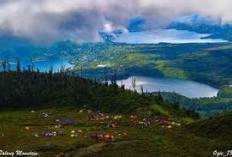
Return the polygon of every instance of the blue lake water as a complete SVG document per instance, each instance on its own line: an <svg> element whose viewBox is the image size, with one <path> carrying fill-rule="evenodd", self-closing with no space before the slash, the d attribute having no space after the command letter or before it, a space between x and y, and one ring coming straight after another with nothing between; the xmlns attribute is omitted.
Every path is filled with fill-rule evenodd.
<svg viewBox="0 0 232 157"><path fill-rule="evenodd" d="M157 29L159 30L154 30L138 32L131 32L125 33L116 37L116 42L121 42L125 43L138 44L144 43L149 44L155 44L163 42L166 43L212 43L223 42L227 42L226 40L218 39L201 39L210 35L208 34L201 34L193 32L180 30L168 29Z"/></svg>
<svg viewBox="0 0 232 157"><path fill-rule="evenodd" d="M127 89L133 89L132 84L132 78L134 77L136 80L136 90L141 93L141 86L143 86L144 90L144 91L149 92L161 91L170 92L175 92L190 98L208 97L212 97L217 96L218 90L205 84L199 83L194 81L165 78L157 78L141 76L132 76L130 77L122 80L118 80L117 83L120 87L123 83ZM67 70L67 68L72 68L73 66L67 61L69 60L50 60L48 61L39 61L33 62L35 69L39 68L38 69L43 72L48 71L52 65L54 72L58 72L63 64ZM25 62L21 62L21 68L27 69L30 64L31 66L31 62L27 61ZM11 63L11 70L16 70L16 64ZM2 69L2 67L0 67L0 72Z"/></svg>
<svg viewBox="0 0 232 157"><path fill-rule="evenodd" d="M193 81L168 78L158 78L139 76L132 76L130 77L122 80L118 80L117 83L119 86L124 85L126 89L130 89L133 90L132 83L132 78L136 78L136 90L141 93L141 86L143 86L144 92L154 92L158 91L165 92L175 92L190 98L210 97L218 96L217 95L218 91L219 90L208 85L200 83Z"/></svg>
<svg viewBox="0 0 232 157"><path fill-rule="evenodd" d="M73 66L67 61L69 60L64 60L56 59L54 60L37 61L34 61L33 63L35 71L37 69L38 69L42 72L48 71L46 72L48 72L52 65L52 67L54 72L58 72L61 68L62 65L63 67L64 65L65 69L70 68ZM30 66L33 64L29 61L24 61L20 63L21 67L21 69L28 69L28 66ZM10 69L12 70L16 70L16 63L11 63L10 65ZM1 72L3 70L1 66L0 69Z"/></svg>

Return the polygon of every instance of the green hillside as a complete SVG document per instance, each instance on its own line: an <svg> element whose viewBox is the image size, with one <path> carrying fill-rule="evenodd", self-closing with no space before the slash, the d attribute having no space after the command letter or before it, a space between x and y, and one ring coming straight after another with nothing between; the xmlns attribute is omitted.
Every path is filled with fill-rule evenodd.
<svg viewBox="0 0 232 157"><path fill-rule="evenodd" d="M214 124L209 121L198 121L196 113L163 101L160 95L156 96L140 94L117 87L112 79L113 85L109 85L68 75L64 72L55 74L49 73L31 72L27 71L23 72L0 72L0 88L1 92L0 96L1 102L0 123L0 149L10 151L20 150L37 152L41 156L137 156L211 156L213 150L222 148L232 142L219 138L211 137L204 137L204 130L201 130L201 126L209 127ZM226 132L222 130L217 132L217 137L224 136ZM229 122L227 127L231 127Z"/></svg>
<svg viewBox="0 0 232 157"><path fill-rule="evenodd" d="M191 130L197 134L208 138L216 138L226 140L231 139L232 131L231 126L232 128L232 116L231 112L227 112L229 113L224 113L214 117L208 118L210 119L201 120L192 124L188 126L190 130Z"/></svg>
<svg viewBox="0 0 232 157"><path fill-rule="evenodd" d="M97 52L93 49L87 53L81 53L71 60L75 65L74 71L80 75L81 68L86 77L99 78L104 80L105 76L112 76L116 72L119 78L123 78L129 76L138 75L160 77L167 77L192 80L210 85L219 89L220 91L218 97L212 98L205 98L194 100L185 100L180 105L187 107L187 108L196 110L203 116L209 116L232 110L232 102L230 94L228 91L228 86L232 84L232 75L231 71L232 67L232 48L231 43L183 44L168 44L162 43L160 44L138 44L134 45L124 44L114 45L114 47L109 48ZM105 65L104 68L97 66L99 65Z"/></svg>
<svg viewBox="0 0 232 157"><path fill-rule="evenodd" d="M103 50L93 49L86 51L83 48L83 52L78 54L72 59L72 63L74 63L76 71L80 71L81 68L85 70L86 75L90 77L103 77L101 71L103 69L97 65L104 65L104 67L111 76L116 70L121 75L135 74L139 75L139 74L151 76L170 77L194 80L215 86L220 87L231 82L231 57L232 51L230 43L195 44L168 44L162 43L164 44L122 44L114 45Z"/></svg>

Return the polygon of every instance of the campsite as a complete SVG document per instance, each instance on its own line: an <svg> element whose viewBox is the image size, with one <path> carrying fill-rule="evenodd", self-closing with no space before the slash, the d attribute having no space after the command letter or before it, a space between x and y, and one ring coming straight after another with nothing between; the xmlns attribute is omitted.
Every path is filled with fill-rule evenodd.
<svg viewBox="0 0 232 157"><path fill-rule="evenodd" d="M74 155L81 156L91 156L92 153L96 156L107 156L107 152L110 152L113 156L122 155L130 156L132 154L135 156L139 156L146 152L149 156L153 154L168 154L172 153L176 155L181 151L182 153L187 155L189 152L197 156L199 152L195 152L194 149L199 149L203 151L211 143L212 148L218 144L215 140L211 140L203 137L198 137L188 132L181 123L159 117L150 117L150 124L146 126L144 122L146 118L138 116L134 119L135 115L119 115L123 118L117 119L117 114L105 114L101 113L105 120L100 116L99 112L80 110L67 111L57 110L39 110L37 111L18 111L1 114L0 120L5 123L0 129L1 133L3 131L1 139L1 148L13 151L17 149L27 151L33 151L37 152L42 156L70 156ZM110 124L114 124L117 123L118 127L110 127ZM49 116L43 117L44 113L49 113ZM210 149L209 152L205 151L205 154L211 154ZM145 117L149 117L143 113Z"/></svg>
<svg viewBox="0 0 232 157"><path fill-rule="evenodd" d="M104 157L232 157L232 27L231 0L115 0L0 0L0 157Z"/></svg>

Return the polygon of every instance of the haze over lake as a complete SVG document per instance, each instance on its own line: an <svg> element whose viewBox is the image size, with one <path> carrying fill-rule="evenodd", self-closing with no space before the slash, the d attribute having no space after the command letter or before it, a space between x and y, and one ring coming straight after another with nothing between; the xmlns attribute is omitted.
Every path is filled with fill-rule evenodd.
<svg viewBox="0 0 232 157"><path fill-rule="evenodd" d="M158 29L160 30L156 30L137 32L130 32L117 36L115 42L121 42L135 44L135 43L140 44L142 43L153 44L151 43L156 44L164 42L165 43L212 43L223 42L227 42L226 40L218 39L202 39L205 37L209 36L209 34L201 34L193 32L180 30L168 29Z"/></svg>
<svg viewBox="0 0 232 157"><path fill-rule="evenodd" d="M210 97L218 96L217 95L218 91L219 90L208 85L200 83L193 81L176 79L168 78L157 78L141 76L132 76L130 77L122 80L118 80L117 83L120 87L123 83L124 84L126 89L130 89L133 90L132 83L132 78L136 78L136 90L141 93L141 86L143 86L144 90L144 92L155 92L159 91L164 92L175 92L190 98Z"/></svg>

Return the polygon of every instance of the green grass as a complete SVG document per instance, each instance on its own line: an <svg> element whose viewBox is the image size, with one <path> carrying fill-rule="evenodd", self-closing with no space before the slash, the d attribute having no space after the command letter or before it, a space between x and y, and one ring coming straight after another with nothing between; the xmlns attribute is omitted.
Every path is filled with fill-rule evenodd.
<svg viewBox="0 0 232 157"><path fill-rule="evenodd" d="M5 134L0 141L0 148L3 150L14 151L18 149L26 151L38 151L40 156L54 156L58 154L62 154L66 156L110 156L171 156L169 157L178 156L211 156L212 150L219 149L228 144L228 140L222 140L213 137L209 138L204 137L202 134L197 135L190 130L182 123L182 127L174 127L170 129L162 128L160 124L153 119L152 124L149 128L143 128L132 124L128 119L129 115L123 115L123 120L118 121L120 128L113 129L107 129L107 123L90 122L87 120L88 114L86 113L80 113L75 110L59 110L51 109L49 110L38 110L33 113L29 111L11 111L0 114L0 119L1 123L0 132ZM64 121L67 117L74 119L74 125L68 125L61 129L60 129L66 133L64 136L51 137L49 138L42 136L35 138L34 135L46 130L53 131L58 131L59 129L55 129L53 122L57 119ZM111 142L107 140L94 140L90 138L90 134L95 132L103 133L112 133L115 137L115 141ZM73 138L69 136L71 130L75 130L78 128L82 128L84 132L77 138ZM50 117L45 118L40 115L44 112L51 113ZM24 128L26 125L30 126L30 130L25 132ZM194 123L195 127L197 127L199 123ZM124 133L128 135L117 136ZM142 116L138 118L142 120ZM221 135L217 134L215 135L219 136Z"/></svg>
<svg viewBox="0 0 232 157"><path fill-rule="evenodd" d="M232 87L228 86L225 86L219 91L218 96L221 98L232 98Z"/></svg>
<svg viewBox="0 0 232 157"><path fill-rule="evenodd" d="M144 54L140 53L127 53L126 56L127 57L129 61L142 60L149 60L154 59L158 57L160 57L160 55L149 53Z"/></svg>
<svg viewBox="0 0 232 157"><path fill-rule="evenodd" d="M162 113L164 116L168 116L171 114L169 112L164 109L160 106L156 105L152 105L151 107L150 105L150 110L154 112Z"/></svg>

